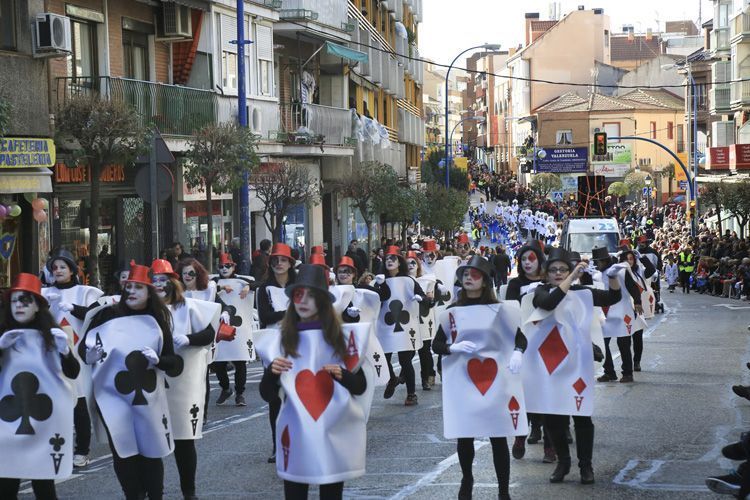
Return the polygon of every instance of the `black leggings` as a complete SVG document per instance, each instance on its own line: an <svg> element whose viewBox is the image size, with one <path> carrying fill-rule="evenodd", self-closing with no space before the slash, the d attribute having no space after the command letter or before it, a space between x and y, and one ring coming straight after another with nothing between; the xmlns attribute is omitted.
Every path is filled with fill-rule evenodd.
<svg viewBox="0 0 750 500"><path fill-rule="evenodd" d="M74 412L75 446L74 454L81 455L88 455L90 450L91 432L91 422L86 402L86 398L82 397L77 400Z"/></svg>
<svg viewBox="0 0 750 500"><path fill-rule="evenodd" d="M622 337L617 337L616 339L622 362L621 367L623 376L632 376L633 368L633 361L631 353L631 336L624 336ZM613 378L616 378L616 373L614 367L614 363L610 348L609 346L611 338L604 338L605 348L605 359L603 367L606 374Z"/></svg>
<svg viewBox="0 0 750 500"><path fill-rule="evenodd" d="M579 466L590 466L592 462L594 431L594 425L591 417L585 416L573 416L576 439L577 456L579 461ZM546 414L545 421L559 462L563 463L565 462L570 463L570 452L566 432L570 423L569 416L565 415L554 415Z"/></svg>
<svg viewBox="0 0 750 500"><path fill-rule="evenodd" d="M527 416L529 422L532 429L536 427L541 428L543 437L543 444L544 448L550 448L552 447L548 432L547 427L545 423L545 415L536 413L528 413Z"/></svg>
<svg viewBox="0 0 750 500"><path fill-rule="evenodd" d="M639 330L633 334L632 338L633 348L633 363L639 365L642 357L643 349L643 330Z"/></svg>
<svg viewBox="0 0 750 500"><path fill-rule="evenodd" d="M415 352L413 351L400 351L398 354L398 359L401 366L401 371L399 377L403 377L406 384L408 394L415 394L415 371L412 362ZM391 379L396 377L391 361L392 353L386 353L385 355Z"/></svg>
<svg viewBox="0 0 750 500"><path fill-rule="evenodd" d="M418 351L420 363L420 371L422 382L426 382L427 378L436 376L431 348L431 340L425 340L422 347Z"/></svg>
<svg viewBox="0 0 750 500"><path fill-rule="evenodd" d="M274 455L276 451L276 422L280 411L281 405L281 400L279 397L275 397L275 398L269 401L269 418L271 429L272 435L273 449Z"/></svg>
<svg viewBox="0 0 750 500"><path fill-rule="evenodd" d="M242 395L245 390L247 373L246 370L246 361L232 361L235 368L234 381L235 379L235 391L237 395ZM228 390L230 384L227 369L228 362L217 361L213 363L214 371L215 372L220 385L223 390Z"/></svg>
<svg viewBox="0 0 750 500"><path fill-rule="evenodd" d="M286 500L306 500L308 497L309 484L300 483L284 480L284 492ZM319 486L319 495L321 500L339 500L343 498L343 482L336 483L324 484Z"/></svg>
<svg viewBox="0 0 750 500"><path fill-rule="evenodd" d="M197 454L194 440L174 440L174 454L180 479L180 485L183 496L188 496L195 495L196 485Z"/></svg>
<svg viewBox="0 0 750 500"><path fill-rule="evenodd" d="M499 488L500 494L507 494L509 486L510 464L510 459L506 437L491 437L490 442L492 447L493 461ZM473 479L472 467L475 454L474 443L474 438L459 438L457 441L457 451L461 470L464 479Z"/></svg>
<svg viewBox="0 0 750 500"><path fill-rule="evenodd" d="M36 500L57 500L57 498L54 480L32 480L31 484ZM21 479L11 478L0 478L0 500L16 500L20 486Z"/></svg>
<svg viewBox="0 0 750 500"><path fill-rule="evenodd" d="M126 458L122 458L118 456L113 446L111 445L115 472L125 495L126 500L138 500L143 498L143 492L147 493L149 500L161 500L163 496L164 468L161 458L149 458L142 455L137 455Z"/></svg>

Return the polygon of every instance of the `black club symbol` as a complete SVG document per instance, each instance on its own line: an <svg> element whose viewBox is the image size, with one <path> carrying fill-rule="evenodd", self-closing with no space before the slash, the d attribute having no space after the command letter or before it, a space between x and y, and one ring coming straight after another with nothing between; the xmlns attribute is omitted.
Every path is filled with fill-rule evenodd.
<svg viewBox="0 0 750 500"><path fill-rule="evenodd" d="M229 314L230 319L229 323L231 326L238 327L243 324L243 320L241 316L237 315L237 310L235 306L225 304L223 310Z"/></svg>
<svg viewBox="0 0 750 500"><path fill-rule="evenodd" d="M11 389L14 394L5 396L0 401L0 419L6 422L13 422L22 419L15 433L19 435L31 435L36 434L31 424L30 419L41 421L47 420L51 415L53 406L51 398L45 394L37 394L39 387L39 380L32 372L21 372L16 374L11 382Z"/></svg>
<svg viewBox="0 0 750 500"><path fill-rule="evenodd" d="M384 315L384 320L387 325L395 325L394 332L400 332L404 331L402 325L408 323L410 319L410 315L409 312L403 309L403 303L399 300L392 300L389 304L389 312Z"/></svg>
<svg viewBox="0 0 750 500"><path fill-rule="evenodd" d="M373 360L374 358L375 362L379 362L380 358L381 357L379 353L375 352L373 355Z"/></svg>
<svg viewBox="0 0 750 500"><path fill-rule="evenodd" d="M412 338L413 340L414 336L415 338L416 332L413 327L409 330L409 334Z"/></svg>
<svg viewBox="0 0 750 500"><path fill-rule="evenodd" d="M154 370L148 368L148 361L144 355L139 351L133 351L125 358L125 365L127 369L117 373L115 377L115 387L121 394L126 395L132 392L135 393L132 403L133 406L140 405L148 405L144 392L152 393L156 388L156 374Z"/></svg>
<svg viewBox="0 0 750 500"><path fill-rule="evenodd" d="M163 425L165 430L168 430L168 420L165 414L164 413L162 419L162 423Z"/></svg>
<svg viewBox="0 0 750 500"><path fill-rule="evenodd" d="M173 378L179 376L183 372L184 366L184 359L180 355L175 355L176 360L174 366L164 372L169 376Z"/></svg>
<svg viewBox="0 0 750 500"><path fill-rule="evenodd" d="M430 309L430 305L428 301L424 300L419 303L420 324L424 324L423 318L425 318L429 315Z"/></svg>
<svg viewBox="0 0 750 500"><path fill-rule="evenodd" d="M253 344L252 340L248 340L247 343L248 351L252 358L253 348Z"/></svg>
<svg viewBox="0 0 750 500"><path fill-rule="evenodd" d="M55 452L59 452L64 444L66 440L62 437L61 437L59 433L55 433L55 435L49 440L49 444L53 446L54 453Z"/></svg>
<svg viewBox="0 0 750 500"><path fill-rule="evenodd" d="M196 404L193 404L189 412L192 416L193 419L197 419L197 416L200 410L199 409Z"/></svg>

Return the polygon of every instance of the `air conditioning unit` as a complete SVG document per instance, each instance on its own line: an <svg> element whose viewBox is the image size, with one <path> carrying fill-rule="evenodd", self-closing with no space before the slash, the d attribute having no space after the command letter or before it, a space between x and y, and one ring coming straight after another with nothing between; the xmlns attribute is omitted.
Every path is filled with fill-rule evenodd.
<svg viewBox="0 0 750 500"><path fill-rule="evenodd" d="M173 37L192 38L192 29L191 10L189 7L172 2L162 2L163 10L162 14L163 20L163 34L167 37Z"/></svg>
<svg viewBox="0 0 750 500"><path fill-rule="evenodd" d="M35 21L32 26L34 33L34 54L38 56L45 57L65 56L72 51L71 29L70 20L68 17L51 13L41 13L36 16Z"/></svg>

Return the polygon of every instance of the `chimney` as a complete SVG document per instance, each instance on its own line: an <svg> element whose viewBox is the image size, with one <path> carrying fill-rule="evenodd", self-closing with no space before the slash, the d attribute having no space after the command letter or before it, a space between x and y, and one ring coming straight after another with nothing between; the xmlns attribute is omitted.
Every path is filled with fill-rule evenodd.
<svg viewBox="0 0 750 500"><path fill-rule="evenodd" d="M530 45L532 41L531 22L535 20L539 20L539 13L525 13L525 46Z"/></svg>

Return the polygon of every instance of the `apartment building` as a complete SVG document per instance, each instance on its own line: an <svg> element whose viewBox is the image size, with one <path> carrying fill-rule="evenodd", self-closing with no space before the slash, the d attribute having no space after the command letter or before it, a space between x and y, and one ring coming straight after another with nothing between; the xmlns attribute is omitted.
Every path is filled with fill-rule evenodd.
<svg viewBox="0 0 750 500"><path fill-rule="evenodd" d="M446 70L426 62L424 72L423 99L425 107L425 118L428 136L426 145L431 149L439 149L444 148L445 140L445 85ZM448 134L455 130L453 137L454 146L452 150L456 152L461 152L462 133L458 125L462 119L463 103L462 91L458 81L462 77L463 71L452 68L450 75L450 80L448 84Z"/></svg>

